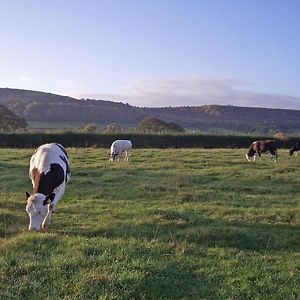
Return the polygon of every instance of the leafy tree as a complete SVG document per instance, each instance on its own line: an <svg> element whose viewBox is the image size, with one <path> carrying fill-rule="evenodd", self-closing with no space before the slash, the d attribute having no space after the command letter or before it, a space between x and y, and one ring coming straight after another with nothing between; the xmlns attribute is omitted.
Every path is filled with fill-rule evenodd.
<svg viewBox="0 0 300 300"><path fill-rule="evenodd" d="M173 122L169 122L171 123L167 123L167 128L168 126L169 131L179 132L183 132L185 131L183 127L180 126L180 125Z"/></svg>
<svg viewBox="0 0 300 300"><path fill-rule="evenodd" d="M138 125L137 130L142 132L151 133L156 133L175 132L184 132L184 129L179 125L173 122L168 123L156 118L145 117Z"/></svg>
<svg viewBox="0 0 300 300"><path fill-rule="evenodd" d="M288 136L284 133L282 132L278 132L276 133L275 133L273 137L278 140L284 141L288 140Z"/></svg>
<svg viewBox="0 0 300 300"><path fill-rule="evenodd" d="M120 133L121 131L121 127L118 125L114 123L110 123L112 124L109 124L105 127L104 132L107 133Z"/></svg>
<svg viewBox="0 0 300 300"><path fill-rule="evenodd" d="M95 133L97 129L96 125L92 124L88 124L83 127L83 132L88 133Z"/></svg>

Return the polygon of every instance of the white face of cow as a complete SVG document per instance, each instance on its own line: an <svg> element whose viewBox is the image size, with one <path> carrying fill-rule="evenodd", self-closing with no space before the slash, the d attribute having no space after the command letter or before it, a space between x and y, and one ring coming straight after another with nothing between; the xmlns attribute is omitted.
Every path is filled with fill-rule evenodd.
<svg viewBox="0 0 300 300"><path fill-rule="evenodd" d="M30 218L29 230L39 231L46 216L48 211L48 206L46 202L45 203L46 197L46 196L42 194L36 194L28 197L27 200L26 212L27 212Z"/></svg>
<svg viewBox="0 0 300 300"><path fill-rule="evenodd" d="M110 161L114 161L118 156L118 154L110 154L109 162Z"/></svg>

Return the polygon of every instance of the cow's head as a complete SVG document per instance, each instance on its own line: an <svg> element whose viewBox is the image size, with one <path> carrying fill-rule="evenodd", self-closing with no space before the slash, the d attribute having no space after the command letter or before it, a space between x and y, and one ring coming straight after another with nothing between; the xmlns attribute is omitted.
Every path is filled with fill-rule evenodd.
<svg viewBox="0 0 300 300"><path fill-rule="evenodd" d="M114 161L118 155L119 154L112 153L108 155L110 156L109 161Z"/></svg>
<svg viewBox="0 0 300 300"><path fill-rule="evenodd" d="M254 149L251 147L250 147L248 151L245 155L247 160L250 161L251 161L251 159L255 154L256 153Z"/></svg>
<svg viewBox="0 0 300 300"><path fill-rule="evenodd" d="M43 222L46 217L48 212L49 206L54 199L55 195L56 194L52 193L46 196L43 194L39 193L32 195L28 195L30 194L26 193L27 199L26 211L28 214L30 218L29 230L33 230L38 231L41 229Z"/></svg>

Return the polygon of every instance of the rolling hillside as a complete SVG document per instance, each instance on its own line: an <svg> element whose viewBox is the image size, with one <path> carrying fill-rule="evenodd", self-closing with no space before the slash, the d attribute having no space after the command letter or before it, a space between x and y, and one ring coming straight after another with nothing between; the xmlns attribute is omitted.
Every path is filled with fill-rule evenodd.
<svg viewBox="0 0 300 300"><path fill-rule="evenodd" d="M0 105L0 132L10 132L18 129L22 129L26 127L27 126L26 121L22 118L19 117L7 108L6 106Z"/></svg>
<svg viewBox="0 0 300 300"><path fill-rule="evenodd" d="M197 128L202 130L211 129L223 129L250 132L258 131L260 132L279 131L291 132L300 131L300 110L269 109L263 108L253 108L230 106L210 105L195 107L184 107L145 108L132 106L125 103L100 100L84 99L79 100L71 97L57 95L49 93L16 89L0 88L0 104L4 105L19 116L24 118L28 121L53 122L76 122L108 124L113 122L121 124L127 124L134 127L144 118L149 116L161 119L168 122L175 122L184 127Z"/></svg>

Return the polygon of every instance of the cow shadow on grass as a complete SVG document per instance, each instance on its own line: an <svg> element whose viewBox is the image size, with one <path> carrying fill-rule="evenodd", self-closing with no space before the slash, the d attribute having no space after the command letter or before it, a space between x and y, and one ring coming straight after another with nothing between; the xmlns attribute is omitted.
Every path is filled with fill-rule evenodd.
<svg viewBox="0 0 300 300"><path fill-rule="evenodd" d="M224 295L220 295L224 281L223 274L214 271L207 273L205 264L220 267L218 260L211 251L215 248L227 248L229 252L238 253L242 251L260 254L262 258L276 252L287 251L292 252L299 251L300 243L299 235L300 227L291 225L265 224L252 224L245 222L229 222L219 219L211 219L192 212L183 213L170 210L157 210L152 213L147 220L137 224L130 220L125 220L126 224L116 220L108 226L104 224L98 226L86 227L67 228L54 230L63 235L85 238L90 241L88 251L84 252L87 258L101 256L102 248L113 247L127 248L125 257L130 261L124 266L136 274L140 270L141 276L126 277L120 280L104 279L96 284L91 280L90 287L96 291L101 288L117 290L122 290L124 298L133 299L224 299ZM94 216L90 213L89 218L98 217L96 212ZM118 257L113 250L112 257Z"/></svg>
<svg viewBox="0 0 300 300"><path fill-rule="evenodd" d="M97 212L88 212L88 222L82 222L72 225L69 220L65 220L62 213L58 210L53 217L53 221L48 231L59 234L64 235L82 236L87 238L102 237L113 239L128 239L133 238L146 241L152 241L156 240L160 242L171 243L188 243L198 245L202 247L214 247L233 248L238 250L253 251L263 254L269 251L295 251L300 249L300 226L291 224L271 224L253 223L238 221L226 221L222 219L216 219L204 217L203 215L192 212L179 212L172 210L157 210L150 213L140 221L133 221L128 218L119 221L115 217L113 221L101 221L101 215ZM21 231L26 230L29 220L22 204L17 206L22 209L22 213L15 214L11 211L0 212L0 237L6 237L13 236ZM69 209L70 217L78 220L82 220L82 211Z"/></svg>
<svg viewBox="0 0 300 300"><path fill-rule="evenodd" d="M144 261L148 261L147 266L135 267L130 260L124 268L128 268L129 272L136 274L136 271L140 270L140 276L121 276L124 278L114 278L114 279L102 277L96 281L92 278L86 281L85 289L91 294L98 294L100 290L113 291L122 294L121 299L223 299L219 293L221 278L215 274L206 274L196 267L187 264L181 261L180 262L175 259L171 259L167 260L164 256L154 250L150 251L148 248L146 253L142 253L144 249L134 252L130 252L126 254L134 260Z"/></svg>
<svg viewBox="0 0 300 300"><path fill-rule="evenodd" d="M239 221L231 222L220 219L211 219L192 212L181 213L176 211L168 210L154 211L147 216L147 220L134 223L128 218L123 222L116 220L116 224L110 225L97 225L101 219L99 212L89 209L88 214L91 219L90 223L81 225L59 224L57 218L61 212L76 218L85 222L83 215L84 205L78 202L76 209L72 209L71 200L75 196L85 199L87 193L95 196L95 202L101 194L97 194L100 187L104 195L111 193L116 198L124 195L124 186L131 186L126 190L125 201L132 193L131 187L136 185L138 181L144 184L144 190L142 196L149 200L156 198L156 194L161 197L173 192L175 188L173 184L165 187L164 182L152 186L152 182L157 181L157 173L152 171L129 169L113 169L103 172L103 168L80 169L76 168L67 188L67 197L61 200L71 204L65 212L59 207L53 218L52 228L62 233L78 235L89 237L103 236L115 238L127 238L131 237L148 240L157 239L168 242L175 240L180 242L184 241L197 244L206 247L230 247L242 250L248 250L261 252L300 249L300 227L291 225L251 223ZM28 217L25 211L25 199L23 204L17 202L16 206L7 207L10 214L0 216L3 225L0 231L0 236L12 235L20 230L17 228L7 232L7 225L13 228L14 224L26 227L28 222ZM160 173L160 178L163 182L165 176L174 176L170 182L187 189L195 184L200 188L209 184L213 185L218 178L214 175L200 176L194 175L187 178L166 173ZM88 189L88 182L92 187ZM109 209L114 209L111 205Z"/></svg>
<svg viewBox="0 0 300 300"><path fill-rule="evenodd" d="M205 273L206 268L201 269L201 265L207 258L207 249L216 247L255 252L264 254L274 251L298 251L300 246L299 235L300 230L299 226L283 225L250 224L246 222L229 222L219 219L211 219L192 212L181 212L160 209L154 211L148 216L147 220L137 224L130 220L124 220L128 223L123 223L117 220L110 226L104 224L97 226L92 218L99 218L98 213L89 213L93 226L73 226L60 223L61 219L57 217L49 234L28 234L25 239L20 240L17 248L28 256L32 251L38 255L59 251L64 243L68 244L68 238L76 237L87 239L86 248L83 244L78 248L84 256L84 260L92 262L92 266L100 268L104 262L110 264L110 259L123 276L118 277L102 276L94 277L92 269L90 276L85 277L83 292L87 291L94 295L104 290L110 293L121 293L124 299L224 299L224 295L220 295L224 282L221 274L215 272ZM16 258L8 256L6 259L8 267L16 262ZM185 255L179 255L175 251L182 246L186 246ZM103 254L104 250L111 252L102 260L96 261ZM124 276L124 270L129 270L132 276ZM194 264L193 260L203 259L201 263ZM126 254L123 254L122 245L126 248ZM76 217L76 211L72 211L76 219L80 213ZM108 243L101 239L107 238ZM214 264L213 260L207 263ZM124 256L125 261L121 262Z"/></svg>
<svg viewBox="0 0 300 300"><path fill-rule="evenodd" d="M171 262L161 267L154 267L146 269L146 276L141 279L126 280L124 285L131 287L132 291L128 295L130 299L220 299L222 298L219 292L218 292L220 288L218 283L222 279L212 274L208 275L203 273L199 270L197 270L183 264L176 262Z"/></svg>
<svg viewBox="0 0 300 300"><path fill-rule="evenodd" d="M299 250L300 246L300 226L296 225L282 224L272 224L250 223L238 221L225 221L222 219L212 219L190 212L181 213L176 211L166 210L160 210L150 215L147 221L136 224L128 220L123 222L115 220L115 223L94 225L98 222L92 222L93 226L86 225L69 228L65 225L63 230L57 229L61 234L80 235L88 238L99 237L104 237L112 239L128 239L133 238L146 241L151 241L156 240L160 242L171 243L188 243L197 245L203 247L212 247L233 248L238 250L253 251L263 254L269 251L290 251ZM99 221L99 214L95 212L95 214L89 213L89 219L97 218Z"/></svg>

